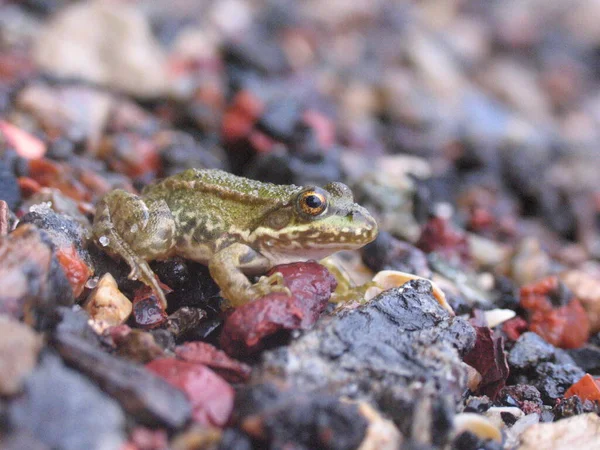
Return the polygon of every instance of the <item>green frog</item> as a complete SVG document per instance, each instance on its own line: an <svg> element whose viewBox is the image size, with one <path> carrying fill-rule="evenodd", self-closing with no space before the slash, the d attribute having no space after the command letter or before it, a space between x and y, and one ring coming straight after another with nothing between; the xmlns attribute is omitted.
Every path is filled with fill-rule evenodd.
<svg viewBox="0 0 600 450"><path fill-rule="evenodd" d="M378 231L377 223L367 210L354 202L351 190L343 183L333 182L321 187L314 186L276 185L236 176L220 170L204 169L189 169L145 188L140 196L121 190L115 190L109 193L98 203L93 228L94 237L97 243L113 256L123 258L131 268L130 279L140 280L151 288L165 308L167 304L164 293L148 262L178 256L208 265L210 273L225 298L236 307L273 292L288 292L280 273L262 277L255 283L251 283L248 276L259 276L278 264L323 258L340 250L360 248L375 239Z"/></svg>

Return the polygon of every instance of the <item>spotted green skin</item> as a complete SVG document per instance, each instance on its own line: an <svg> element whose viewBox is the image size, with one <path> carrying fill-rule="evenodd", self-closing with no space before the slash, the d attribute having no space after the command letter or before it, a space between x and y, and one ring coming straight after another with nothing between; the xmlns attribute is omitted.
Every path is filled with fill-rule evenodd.
<svg viewBox="0 0 600 450"><path fill-rule="evenodd" d="M148 187L139 196L120 190L111 191L98 203L93 229L96 242L110 254L124 259L131 266L130 278L140 280L152 288L161 301L166 306L165 296L147 262L153 260L165 259L176 255L208 265L212 277L233 306L241 305L272 292L287 292L280 274L263 277L254 285L248 280L247 275L259 275L277 264L323 258L340 250L359 248L373 240L377 234L377 224L368 211L354 202L350 189L342 183L330 183L323 187L328 205L323 213L315 217L305 214L299 206L299 195L315 186L275 185L235 176L224 171L190 169Z"/></svg>

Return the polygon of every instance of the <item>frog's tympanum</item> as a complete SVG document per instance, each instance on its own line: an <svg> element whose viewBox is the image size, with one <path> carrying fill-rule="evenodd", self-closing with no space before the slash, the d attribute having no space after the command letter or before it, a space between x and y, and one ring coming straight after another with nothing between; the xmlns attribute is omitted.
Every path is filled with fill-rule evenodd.
<svg viewBox="0 0 600 450"><path fill-rule="evenodd" d="M358 248L372 241L377 236L377 224L366 209L354 203L350 189L342 183L332 182L322 188L314 186L274 185L235 176L223 171L190 169L148 187L139 196L120 190L111 191L98 203L93 229L96 242L111 254L123 258L131 268L130 278L139 280L151 287L165 307L165 297L147 261L169 258L176 255L208 265L211 275L222 291L222 295L235 307L273 292L288 292L279 273L261 278L253 285L247 277L262 274L277 264L323 258L340 250Z"/></svg>

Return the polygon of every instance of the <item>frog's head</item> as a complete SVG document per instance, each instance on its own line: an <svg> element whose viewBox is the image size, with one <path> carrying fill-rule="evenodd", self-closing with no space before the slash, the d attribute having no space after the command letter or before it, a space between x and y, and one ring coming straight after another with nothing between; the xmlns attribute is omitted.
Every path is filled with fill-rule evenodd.
<svg viewBox="0 0 600 450"><path fill-rule="evenodd" d="M261 218L261 224L253 231L254 241L261 253L275 263L280 263L312 259L320 259L341 250L357 249L374 240L378 232L377 223L367 210L354 202L351 190L344 184L337 182L326 184L323 188L312 186L306 187L292 193L288 201L270 211Z"/></svg>

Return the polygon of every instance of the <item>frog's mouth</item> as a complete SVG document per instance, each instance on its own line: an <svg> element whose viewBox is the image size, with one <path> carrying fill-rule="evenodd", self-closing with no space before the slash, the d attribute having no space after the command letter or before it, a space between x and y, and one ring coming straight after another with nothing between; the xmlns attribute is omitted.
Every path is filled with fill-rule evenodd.
<svg viewBox="0 0 600 450"><path fill-rule="evenodd" d="M259 248L260 253L266 257L275 264L279 264L302 261L313 260L319 260L343 250L352 250L357 249L372 241L377 234L375 229L373 233L364 231L359 233L350 231L346 233L336 233L329 236L325 234L315 233L315 235L290 237L289 236L267 237L260 239Z"/></svg>

